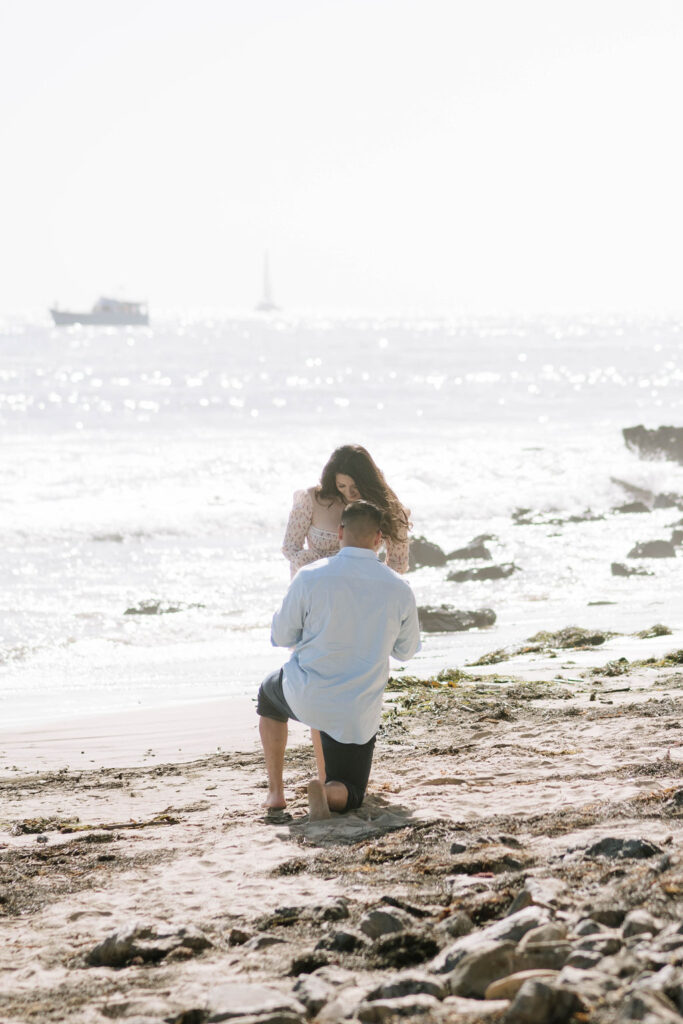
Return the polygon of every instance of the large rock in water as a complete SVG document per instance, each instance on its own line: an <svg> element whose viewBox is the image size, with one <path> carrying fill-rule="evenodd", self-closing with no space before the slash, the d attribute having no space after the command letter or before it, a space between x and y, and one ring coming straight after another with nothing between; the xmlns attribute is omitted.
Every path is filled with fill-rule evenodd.
<svg viewBox="0 0 683 1024"><path fill-rule="evenodd" d="M440 567L446 564L446 555L442 549L436 544L427 540L423 536L411 538L409 549L409 572L421 567Z"/></svg>
<svg viewBox="0 0 683 1024"><path fill-rule="evenodd" d="M464 631L473 628L481 628L493 625L496 620L496 614L492 609L486 608L470 611L457 610L447 605L443 605L436 607L428 606L418 607L418 612L420 627L424 632L443 632Z"/></svg>
<svg viewBox="0 0 683 1024"><path fill-rule="evenodd" d="M500 565L490 566L479 568L473 568L451 572L447 576L447 581L462 582L476 580L488 580L505 578L513 574L519 568L513 563L504 563Z"/></svg>
<svg viewBox="0 0 683 1024"><path fill-rule="evenodd" d="M617 576L626 577L638 575L641 576L653 575L654 574L643 568L629 567L622 563L613 562L611 565L611 572L613 576Z"/></svg>
<svg viewBox="0 0 683 1024"><path fill-rule="evenodd" d="M635 546L628 554L628 558L653 558L676 557L675 547L671 541L661 540L652 540L654 541L639 542Z"/></svg>
<svg viewBox="0 0 683 1024"><path fill-rule="evenodd" d="M447 556L447 560L456 560L479 559L488 561L492 561L492 556L482 539L478 537L469 542L466 546L450 552Z"/></svg>
<svg viewBox="0 0 683 1024"><path fill-rule="evenodd" d="M622 429L623 436L628 449L636 451L642 458L664 458L683 464L683 427L661 426L656 429L647 429L642 425Z"/></svg>

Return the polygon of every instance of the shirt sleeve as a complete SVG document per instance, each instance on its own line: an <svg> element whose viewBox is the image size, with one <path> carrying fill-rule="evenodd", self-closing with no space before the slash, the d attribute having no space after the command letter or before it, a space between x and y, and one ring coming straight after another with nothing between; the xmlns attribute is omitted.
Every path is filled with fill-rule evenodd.
<svg viewBox="0 0 683 1024"><path fill-rule="evenodd" d="M403 617L400 631L391 653L392 657L402 661L410 659L421 648L419 624L417 608L414 596L410 590L409 594L410 600Z"/></svg>
<svg viewBox="0 0 683 1024"><path fill-rule="evenodd" d="M298 643L302 636L305 617L306 613L304 588L298 579L292 581L279 610L273 616L271 628L271 642L273 646L286 647L293 647Z"/></svg>
<svg viewBox="0 0 683 1024"><path fill-rule="evenodd" d="M299 568L318 559L319 555L304 546L308 530L311 524L313 511L312 499L310 493L304 489L294 492L293 506L289 516L282 547L282 552L290 563L291 577L295 575Z"/></svg>

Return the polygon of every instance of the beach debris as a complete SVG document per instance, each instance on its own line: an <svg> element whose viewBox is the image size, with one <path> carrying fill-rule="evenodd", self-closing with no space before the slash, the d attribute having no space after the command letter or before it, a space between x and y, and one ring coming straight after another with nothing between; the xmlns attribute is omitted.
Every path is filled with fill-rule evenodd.
<svg viewBox="0 0 683 1024"><path fill-rule="evenodd" d="M191 609L206 607L200 603L186 603L182 602L174 603L164 602L160 600L149 599L140 601L137 605L131 606L124 611L123 615L157 615L177 613Z"/></svg>
<svg viewBox="0 0 683 1024"><path fill-rule="evenodd" d="M671 426L661 426L655 429L647 429L642 424L634 427L624 428L622 432L626 446L629 450L634 451L642 458L651 459L662 458L676 462L683 463L683 428Z"/></svg>
<svg viewBox="0 0 683 1024"><path fill-rule="evenodd" d="M479 559L483 560L492 561L492 555L481 537L476 537L463 547L452 551L446 556L448 561L453 560Z"/></svg>
<svg viewBox="0 0 683 1024"><path fill-rule="evenodd" d="M520 571L518 566L513 563L503 563L503 564L478 568L470 568L448 573L446 580L454 582L479 581L494 580L510 577L515 572Z"/></svg>
<svg viewBox="0 0 683 1024"><path fill-rule="evenodd" d="M152 926L133 923L111 934L92 949L86 956L86 963L90 966L108 966L118 968L125 967L132 961L138 959L142 962L158 962L163 959L173 950L183 946L194 954L211 947L213 943L195 926L182 927L172 932L160 933Z"/></svg>
<svg viewBox="0 0 683 1024"><path fill-rule="evenodd" d="M631 550L628 554L627 558L659 558L676 557L675 547L670 541L662 540L651 540L653 541L638 542Z"/></svg>
<svg viewBox="0 0 683 1024"><path fill-rule="evenodd" d="M613 562L611 565L611 574L614 576L626 577L635 576L651 576L655 574L641 567L630 567L622 563Z"/></svg>
<svg viewBox="0 0 683 1024"><path fill-rule="evenodd" d="M529 638L528 642L541 644L546 648L560 648L564 649L573 648L586 648L600 645L617 634L607 631L586 629L578 626L569 626L555 632L541 631Z"/></svg>
<svg viewBox="0 0 683 1024"><path fill-rule="evenodd" d="M420 628L425 632L447 632L464 631L474 628L484 628L493 625L496 620L496 614L492 609L486 608L468 611L458 610L446 604L438 606L418 606L418 613Z"/></svg>
<svg viewBox="0 0 683 1024"><path fill-rule="evenodd" d="M424 567L440 567L445 565L447 560L446 554L440 546L421 536L411 538L409 550L409 571Z"/></svg>
<svg viewBox="0 0 683 1024"><path fill-rule="evenodd" d="M672 635L672 630L668 627L660 623L656 623L648 629L643 630L636 633L634 635L642 639L648 639L666 635Z"/></svg>

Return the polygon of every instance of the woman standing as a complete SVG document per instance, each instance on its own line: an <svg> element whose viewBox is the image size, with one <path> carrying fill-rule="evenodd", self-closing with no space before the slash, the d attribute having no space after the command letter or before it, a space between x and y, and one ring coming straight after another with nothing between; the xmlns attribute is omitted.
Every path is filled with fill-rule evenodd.
<svg viewBox="0 0 683 1024"><path fill-rule="evenodd" d="M290 563L292 578L301 566L338 553L339 547L338 531L343 509L350 502L362 499L373 503L384 512L381 527L386 552L386 564L401 575L408 570L409 532L410 527L409 510L402 505L367 450L359 445L344 445L335 450L323 469L320 482L317 486L295 492L293 506L288 522L282 549L283 553Z"/></svg>

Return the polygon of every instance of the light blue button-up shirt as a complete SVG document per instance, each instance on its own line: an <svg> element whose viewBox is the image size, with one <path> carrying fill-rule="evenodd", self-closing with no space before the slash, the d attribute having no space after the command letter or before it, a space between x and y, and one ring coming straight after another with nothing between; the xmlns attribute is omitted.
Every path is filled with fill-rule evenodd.
<svg viewBox="0 0 683 1024"><path fill-rule="evenodd" d="M377 559L375 552L369 549L346 546L336 555L300 569L291 584L280 609L273 617L271 639L274 646L295 647L283 671L283 693L292 711L306 725L326 732L339 742L365 744L376 732L380 722L383 692L388 679L390 655L403 661L411 658L420 648L419 626L415 598L407 582Z"/></svg>

